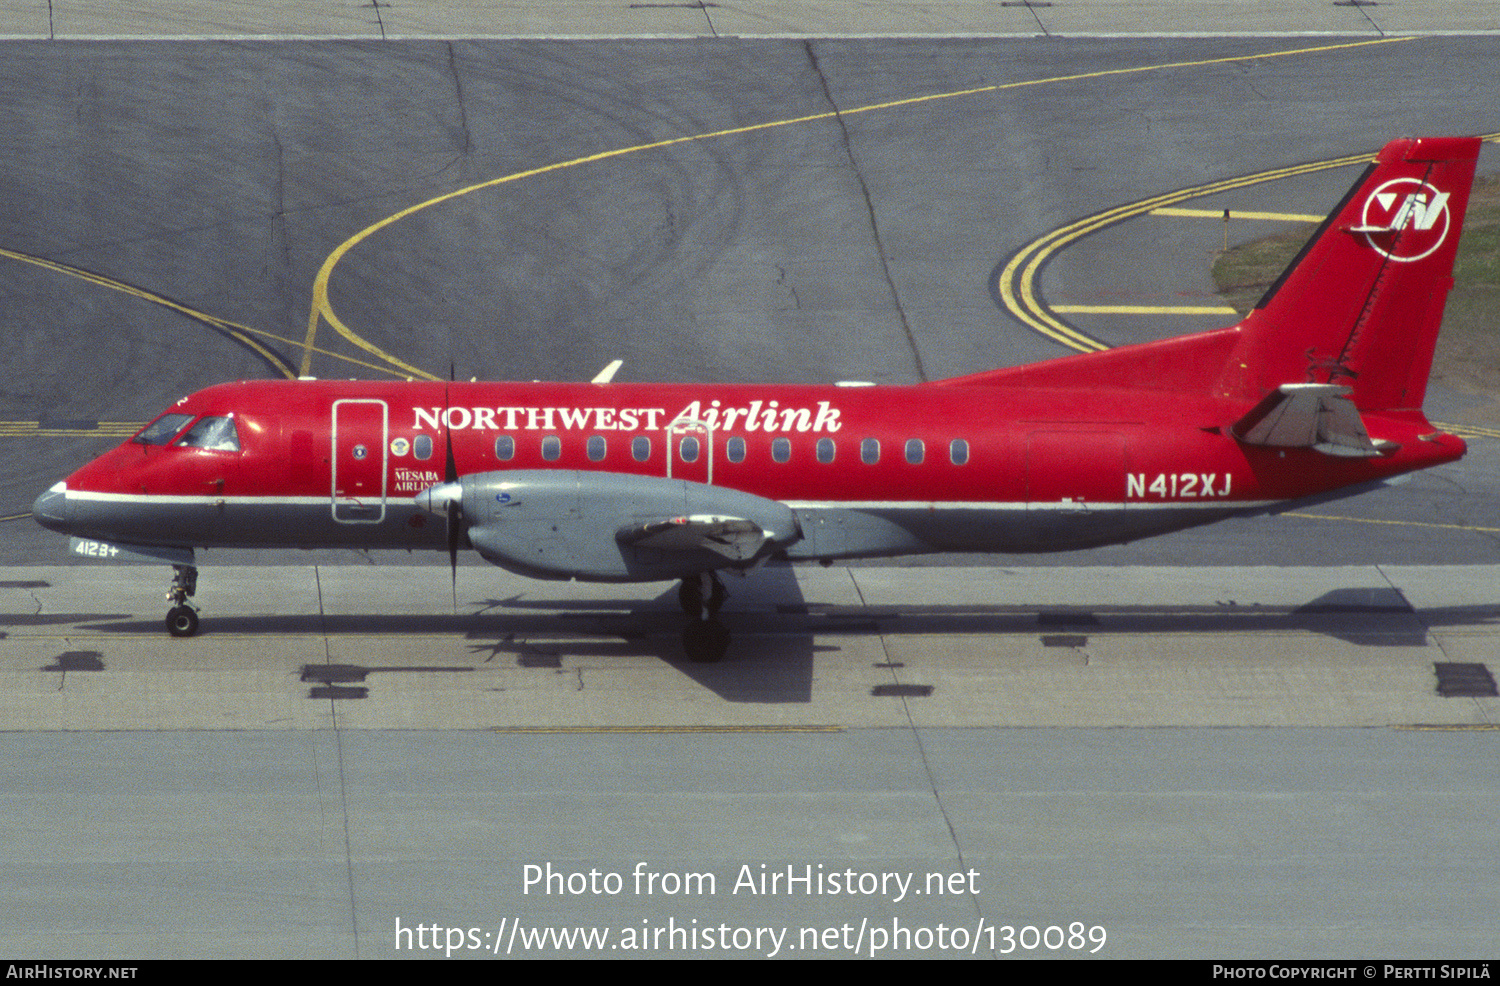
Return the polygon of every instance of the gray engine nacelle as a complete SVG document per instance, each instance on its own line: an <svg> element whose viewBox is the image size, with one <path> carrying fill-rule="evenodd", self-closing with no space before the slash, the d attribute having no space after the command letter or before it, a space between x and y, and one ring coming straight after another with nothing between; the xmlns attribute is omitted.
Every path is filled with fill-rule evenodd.
<svg viewBox="0 0 1500 986"><path fill-rule="evenodd" d="M495 564L531 577L604 581L652 581L686 577L719 568L747 567L801 537L794 513L780 502L729 489L669 478L580 471L519 470L472 474L460 478L461 510L469 542L482 557Z"/></svg>

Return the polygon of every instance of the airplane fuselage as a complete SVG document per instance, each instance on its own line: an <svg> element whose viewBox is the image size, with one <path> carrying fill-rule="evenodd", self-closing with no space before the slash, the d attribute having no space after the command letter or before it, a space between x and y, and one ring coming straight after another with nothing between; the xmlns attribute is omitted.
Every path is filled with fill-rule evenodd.
<svg viewBox="0 0 1500 986"><path fill-rule="evenodd" d="M604 373L592 383L392 383L306 380L223 384L185 397L127 442L37 497L33 514L46 526L75 535L72 549L89 557L127 555L173 564L168 631L185 637L197 631L195 547L343 547L447 550L453 566L466 545L494 564L540 578L627 581L682 580L679 601L696 619L683 633L688 655L711 661L724 653L729 631L713 617L725 597L718 571L751 568L769 558L829 560L936 552L1045 552L1119 543L1301 501L1347 495L1398 475L1454 461L1465 453L1465 442L1430 425L1421 411L1479 148L1478 138L1405 138L1388 143L1251 312L1233 327L912 386L616 384Z"/></svg>
<svg viewBox="0 0 1500 986"><path fill-rule="evenodd" d="M167 413L182 415L177 428L222 417L234 421L236 448L189 447L170 435L160 445L130 441L69 476L64 499L39 504L38 516L78 536L141 545L443 549L444 522L417 503L419 494L443 481L449 442L458 475L576 471L585 490L598 474L669 479L748 493L792 508L801 535L779 549L789 558L841 558L943 551L1037 552L1124 542L1452 461L1465 452L1460 438L1435 432L1420 414L1368 416L1365 423L1391 451L1363 458L1334 458L1312 449L1246 445L1229 432L1244 402L1174 392L981 385L847 386L248 381L217 386L186 397Z"/></svg>

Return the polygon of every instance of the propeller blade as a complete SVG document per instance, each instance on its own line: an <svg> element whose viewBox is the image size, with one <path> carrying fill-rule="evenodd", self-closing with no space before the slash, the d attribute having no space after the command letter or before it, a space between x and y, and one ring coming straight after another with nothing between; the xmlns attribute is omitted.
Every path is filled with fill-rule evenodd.
<svg viewBox="0 0 1500 986"><path fill-rule="evenodd" d="M449 500L449 569L453 574L453 609L459 607L459 500Z"/></svg>
<svg viewBox="0 0 1500 986"><path fill-rule="evenodd" d="M447 388L445 387L444 427L445 450L445 466L444 483L454 483L458 478L456 464L448 419L448 397Z"/></svg>
<svg viewBox="0 0 1500 986"><path fill-rule="evenodd" d="M458 495L450 497L447 503L447 537L450 565L454 606L456 611L456 573L461 514L461 490ZM444 429L445 447L445 469L444 480L445 484L457 483L458 477L449 421L449 390L445 385ZM450 364L450 377L453 370Z"/></svg>
<svg viewBox="0 0 1500 986"><path fill-rule="evenodd" d="M447 543L456 597L456 574L457 554L462 532L462 509L463 487L458 481L433 485L416 496L417 505L430 513L445 515L447 523Z"/></svg>

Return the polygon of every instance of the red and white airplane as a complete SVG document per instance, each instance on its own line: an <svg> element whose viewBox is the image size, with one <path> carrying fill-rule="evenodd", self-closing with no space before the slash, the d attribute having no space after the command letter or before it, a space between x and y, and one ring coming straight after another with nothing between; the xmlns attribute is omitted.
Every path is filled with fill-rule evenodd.
<svg viewBox="0 0 1500 986"><path fill-rule="evenodd" d="M1454 461L1465 453L1465 442L1430 425L1421 410L1479 147L1478 138L1421 138L1389 143L1253 312L1230 328L913 386L693 385L590 383L426 383L251 381L223 384L183 397L126 443L78 470L35 500L34 515L46 527L73 535L72 551L85 556L147 558L175 565L168 630L182 637L196 632L194 547L329 547L473 550L492 563L533 577L606 581L681 580L688 654L699 660L722 656L729 634L714 616L725 594L717 572L750 569L769 558L822 561L931 552L1044 552L1125 542L1307 499L1358 492L1397 475Z"/></svg>

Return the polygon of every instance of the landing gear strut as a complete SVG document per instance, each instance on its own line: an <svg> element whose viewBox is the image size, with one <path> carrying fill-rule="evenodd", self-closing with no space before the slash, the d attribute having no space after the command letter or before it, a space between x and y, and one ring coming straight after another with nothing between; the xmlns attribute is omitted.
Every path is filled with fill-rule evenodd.
<svg viewBox="0 0 1500 986"><path fill-rule="evenodd" d="M727 592L715 573L711 572L685 578L679 590L679 600L683 609L692 619L683 632L683 646L689 658L695 662L706 663L720 661L727 650L730 640L730 632L716 616L727 596Z"/></svg>
<svg viewBox="0 0 1500 986"><path fill-rule="evenodd" d="M196 607L187 602L188 597L193 596L196 590L197 570L195 566L181 565L174 565L174 577L167 598L173 605L167 614L165 622L169 634L175 637L187 637L195 635L200 624Z"/></svg>

